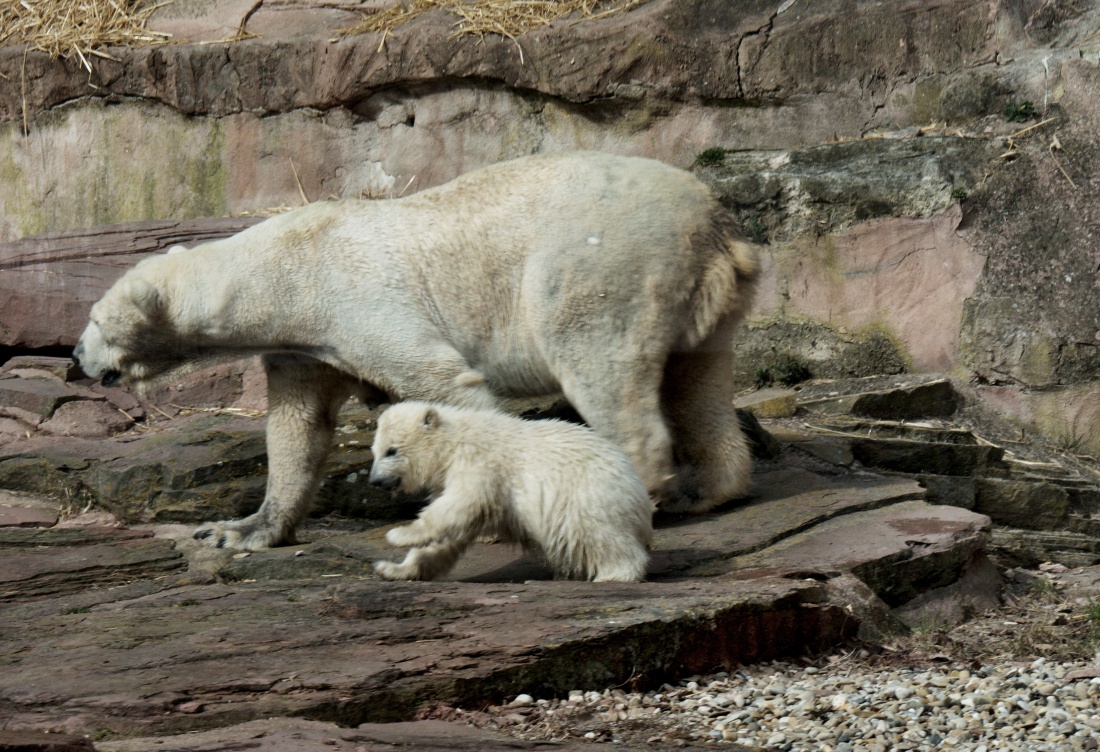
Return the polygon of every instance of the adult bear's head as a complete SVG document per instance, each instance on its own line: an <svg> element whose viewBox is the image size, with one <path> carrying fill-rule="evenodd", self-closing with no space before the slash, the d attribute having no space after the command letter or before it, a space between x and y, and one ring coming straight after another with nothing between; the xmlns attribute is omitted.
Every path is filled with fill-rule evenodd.
<svg viewBox="0 0 1100 752"><path fill-rule="evenodd" d="M170 263L166 254L143 261L120 278L91 309L90 319L73 352L74 361L88 376L101 379L105 386L119 384L147 388L163 379L194 368L195 353L180 336L170 310L170 292L164 281L167 277L161 264Z"/></svg>

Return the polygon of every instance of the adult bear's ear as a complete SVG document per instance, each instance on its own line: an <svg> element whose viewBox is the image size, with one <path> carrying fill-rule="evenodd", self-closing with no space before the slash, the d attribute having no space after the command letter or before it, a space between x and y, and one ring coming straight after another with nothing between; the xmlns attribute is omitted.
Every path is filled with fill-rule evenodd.
<svg viewBox="0 0 1100 752"><path fill-rule="evenodd" d="M440 416L437 410L430 406L425 412L422 423L422 427L427 430L432 430L438 427L440 420Z"/></svg>
<svg viewBox="0 0 1100 752"><path fill-rule="evenodd" d="M159 290L147 281L139 277L134 277L127 281L127 295L138 310L148 319L154 319L159 318L163 311L165 302Z"/></svg>

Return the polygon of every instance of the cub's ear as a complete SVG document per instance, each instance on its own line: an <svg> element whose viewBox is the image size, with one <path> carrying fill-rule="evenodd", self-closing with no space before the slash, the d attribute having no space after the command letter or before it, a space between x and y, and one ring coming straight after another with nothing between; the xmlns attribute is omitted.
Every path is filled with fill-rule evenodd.
<svg viewBox="0 0 1100 752"><path fill-rule="evenodd" d="M127 281L126 293L134 305L148 318L153 319L159 317L164 309L165 302L159 290L147 281L139 277L133 277Z"/></svg>
<svg viewBox="0 0 1100 752"><path fill-rule="evenodd" d="M166 255L171 255L183 252L189 249L185 246L177 244L167 249Z"/></svg>
<svg viewBox="0 0 1100 752"><path fill-rule="evenodd" d="M425 412L422 423L422 427L427 430L432 430L438 427L440 423L440 416L438 412L435 408L429 407Z"/></svg>

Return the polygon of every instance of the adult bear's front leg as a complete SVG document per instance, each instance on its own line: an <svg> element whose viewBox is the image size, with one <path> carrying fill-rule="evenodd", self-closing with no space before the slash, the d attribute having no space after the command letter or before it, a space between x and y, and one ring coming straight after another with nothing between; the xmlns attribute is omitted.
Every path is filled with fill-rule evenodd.
<svg viewBox="0 0 1100 752"><path fill-rule="evenodd" d="M330 449L338 412L350 393L351 381L334 368L303 356L268 355L263 359L268 381L268 408L267 431L268 477L265 499L256 513L240 520L203 523L194 533L194 537L215 547L254 550L295 542L294 531L310 511L320 479L322 465Z"/></svg>

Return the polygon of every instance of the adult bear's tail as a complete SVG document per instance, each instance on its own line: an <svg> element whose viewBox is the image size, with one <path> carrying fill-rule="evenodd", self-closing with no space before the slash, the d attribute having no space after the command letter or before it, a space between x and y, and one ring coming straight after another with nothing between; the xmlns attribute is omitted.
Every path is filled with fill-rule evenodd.
<svg viewBox="0 0 1100 752"><path fill-rule="evenodd" d="M705 223L691 237L691 247L703 265L691 303L690 322L683 335L685 348L692 349L709 336L724 318L732 324L744 317L751 305L760 268L757 247L744 239L734 218L715 200Z"/></svg>

